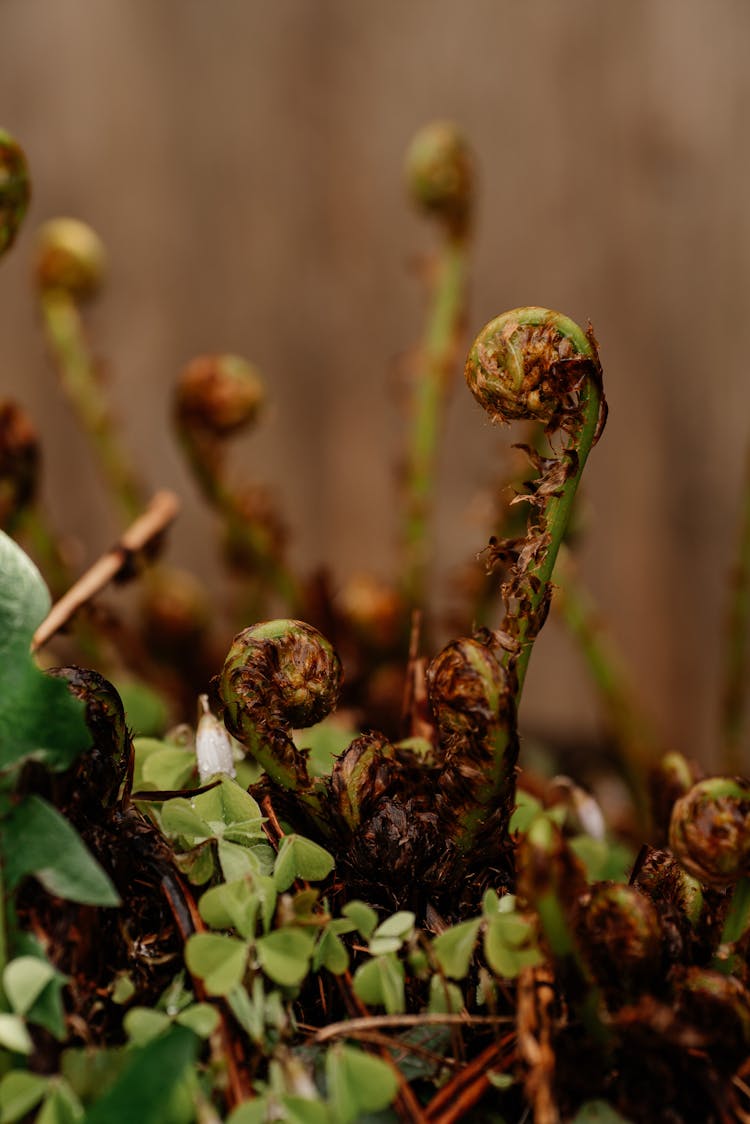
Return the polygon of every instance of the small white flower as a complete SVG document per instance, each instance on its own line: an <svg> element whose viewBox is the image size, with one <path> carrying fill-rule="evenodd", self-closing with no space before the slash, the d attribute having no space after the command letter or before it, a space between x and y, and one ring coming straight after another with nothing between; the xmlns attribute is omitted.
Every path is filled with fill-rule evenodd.
<svg viewBox="0 0 750 1124"><path fill-rule="evenodd" d="M195 749L200 778L202 783L219 772L234 778L236 775L231 740L223 724L210 712L207 695L200 695L199 704L202 711L196 731Z"/></svg>

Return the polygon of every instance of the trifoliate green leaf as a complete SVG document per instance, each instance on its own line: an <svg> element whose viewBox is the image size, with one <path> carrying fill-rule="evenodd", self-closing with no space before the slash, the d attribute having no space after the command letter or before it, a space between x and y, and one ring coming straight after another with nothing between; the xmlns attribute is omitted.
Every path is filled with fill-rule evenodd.
<svg viewBox="0 0 750 1124"><path fill-rule="evenodd" d="M524 968L540 963L542 959L541 953L535 945L532 927L529 922L515 914L497 914L488 921L484 936L484 947L485 957L491 969L498 975L504 978L516 978Z"/></svg>
<svg viewBox="0 0 750 1124"><path fill-rule="evenodd" d="M354 976L353 983L355 992L362 1001L369 1005L384 1006L388 1014L402 1014L405 1007L404 980L404 969L402 964L393 953L375 957L359 966Z"/></svg>
<svg viewBox="0 0 750 1124"><path fill-rule="evenodd" d="M89 1110L84 1118L86 1124L177 1124L173 1098L184 1085L186 1076L195 1059L200 1040L190 1031L182 1027L174 1027L165 1034L131 1053L117 1080Z"/></svg>
<svg viewBox="0 0 750 1124"><path fill-rule="evenodd" d="M308 881L320 881L327 877L334 867L334 860L332 855L320 845L298 834L288 834L282 839L274 868L274 880L278 889L283 892L298 878Z"/></svg>
<svg viewBox="0 0 750 1124"><path fill-rule="evenodd" d="M48 961L32 956L21 956L8 963L3 974L3 988L14 1013L21 1015L26 1014L44 989L57 973L55 969Z"/></svg>
<svg viewBox="0 0 750 1124"><path fill-rule="evenodd" d="M177 1015L174 1021L179 1025L187 1027L200 1038L209 1038L218 1025L219 1019L218 1009L207 1003L195 1003L186 1008Z"/></svg>
<svg viewBox="0 0 750 1124"><path fill-rule="evenodd" d="M261 900L250 880L243 879L220 884L209 889L200 897L199 910L202 917L213 929L236 929L242 937L249 939L254 935L256 922L261 904Z"/></svg>
<svg viewBox="0 0 750 1124"><path fill-rule="evenodd" d="M159 1036L168 1028L171 1022L170 1017L165 1012L143 1007L133 1007L126 1014L123 1021L123 1025L130 1041L136 1046L143 1046Z"/></svg>
<svg viewBox="0 0 750 1124"><path fill-rule="evenodd" d="M454 1014L460 1012L465 1004L462 992L455 984L447 982L435 974L430 981L430 987L428 1013L447 1013Z"/></svg>
<svg viewBox="0 0 750 1124"><path fill-rule="evenodd" d="M354 900L347 903L342 910L342 915L352 921L361 935L366 939L371 937L377 925L377 913L367 904L358 900Z"/></svg>
<svg viewBox="0 0 750 1124"><path fill-rule="evenodd" d="M24 1054L30 1054L33 1048L33 1044L24 1020L19 1016L0 1012L0 1046L13 1052Z"/></svg>
<svg viewBox="0 0 750 1124"><path fill-rule="evenodd" d="M306 930L284 928L273 931L256 942L256 951L261 967L268 977L282 986L293 987L299 985L308 973L315 940L314 934Z"/></svg>
<svg viewBox="0 0 750 1124"><path fill-rule="evenodd" d="M349 956L344 943L329 925L323 932L316 947L313 962L313 968L317 971L320 967L324 967L334 974L339 975L347 970L349 963Z"/></svg>
<svg viewBox="0 0 750 1124"><path fill-rule="evenodd" d="M71 1088L64 1082L53 1082L50 1087L40 1112L37 1116L34 1124L80 1124L84 1118L83 1108Z"/></svg>
<svg viewBox="0 0 750 1124"><path fill-rule="evenodd" d="M0 1124L12 1124L23 1117L41 1101L49 1085L49 1078L24 1070L11 1070L0 1081Z"/></svg>
<svg viewBox="0 0 750 1124"><path fill-rule="evenodd" d="M189 937L185 947L185 961L190 972L203 980L206 991L209 995L228 995L241 981L244 975L247 962L248 946L245 942L223 934L199 933Z"/></svg>
<svg viewBox="0 0 750 1124"><path fill-rule="evenodd" d="M467 975L477 937L481 923L481 917L460 923L445 930L433 942L433 950L443 972L449 977L455 979L463 979Z"/></svg>
<svg viewBox="0 0 750 1124"><path fill-rule="evenodd" d="M398 1090L398 1080L392 1067L381 1059L353 1048L337 1044L327 1050L325 1071L328 1096L340 1124L352 1124L366 1114L382 1110L392 1102Z"/></svg>
<svg viewBox="0 0 750 1124"><path fill-rule="evenodd" d="M378 955L398 951L402 945L413 933L415 921L415 914L409 911L399 911L386 919L375 930L370 939L369 948L372 955Z"/></svg>

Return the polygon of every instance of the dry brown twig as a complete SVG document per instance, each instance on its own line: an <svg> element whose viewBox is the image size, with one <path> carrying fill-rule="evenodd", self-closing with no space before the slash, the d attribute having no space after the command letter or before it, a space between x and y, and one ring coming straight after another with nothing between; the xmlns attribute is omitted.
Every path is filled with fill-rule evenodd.
<svg viewBox="0 0 750 1124"><path fill-rule="evenodd" d="M177 495L167 490L156 493L145 511L126 530L116 544L93 564L53 606L49 613L36 630L31 643L31 651L36 652L67 624L77 611L95 596L120 574L145 547L163 532L176 517L180 506Z"/></svg>
<svg viewBox="0 0 750 1124"><path fill-rule="evenodd" d="M416 1015L375 1015L358 1018L351 1018L341 1022L329 1024L316 1032L315 1041L320 1043L334 1037L349 1036L355 1037L361 1031L390 1028L404 1028L428 1025L459 1025L463 1026L494 1025L511 1022L510 1017L478 1016L443 1013L428 1013Z"/></svg>

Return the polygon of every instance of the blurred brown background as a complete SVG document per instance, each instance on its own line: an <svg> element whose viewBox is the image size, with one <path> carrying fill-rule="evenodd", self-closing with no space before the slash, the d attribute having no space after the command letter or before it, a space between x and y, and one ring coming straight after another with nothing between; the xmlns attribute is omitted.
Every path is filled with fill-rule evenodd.
<svg viewBox="0 0 750 1124"><path fill-rule="evenodd" d="M328 557L338 576L369 567L387 575L396 560L395 471L404 426L396 392L400 360L420 335L425 297L412 263L434 245L434 232L408 208L402 184L402 155L416 127L438 116L463 125L477 154L481 175L469 323L471 333L504 308L527 303L547 304L595 326L605 366L611 422L586 474L590 513L583 567L649 710L674 746L707 757L715 743L720 637L749 421L750 280L749 5L743 0L418 0L369 3L340 0L0 0L0 122L24 144L34 177L34 201L24 231L0 271L0 392L20 398L42 430L46 455L45 495L57 526L80 536L85 562L109 545L115 532L88 452L59 394L42 344L28 281L34 227L58 213L86 218L104 238L112 261L108 286L88 317L95 348L108 362L112 398L146 481L179 490L185 510L172 537L170 556L214 581L218 570L210 517L199 502L167 428L171 385L182 363L200 351L231 350L255 360L266 374L274 407L261 430L236 452L244 469L276 484L294 534L292 557L310 565ZM458 385L443 452L437 588L444 591L452 568L483 546L487 534L471 501L496 471L510 436L492 427ZM597 712L574 649L560 630L550 628L532 664L525 720L566 730L591 729Z"/></svg>

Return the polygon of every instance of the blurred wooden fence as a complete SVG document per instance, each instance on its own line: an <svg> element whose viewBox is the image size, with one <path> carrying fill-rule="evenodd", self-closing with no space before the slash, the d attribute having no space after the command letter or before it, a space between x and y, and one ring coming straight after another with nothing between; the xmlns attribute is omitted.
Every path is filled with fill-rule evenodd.
<svg viewBox="0 0 750 1124"><path fill-rule="evenodd" d="M288 0L265 4L229 1L5 0L0 5L0 122L23 142L33 170L36 194L26 230L0 271L0 392L20 398L44 432L47 499L57 525L77 535L88 559L109 544L114 530L89 459L45 359L28 286L33 227L54 214L73 214L93 223L111 255L110 284L90 316L91 337L106 362L113 400L147 483L176 487L186 501L171 553L209 578L217 572L208 516L195 496L167 429L171 383L180 366L197 351L231 350L254 359L266 373L274 406L265 428L237 453L244 470L275 482L293 530L296 556L311 564L326 557L339 575L368 567L386 574L395 561L395 472L402 429L396 389L408 350L418 337L425 304L414 261L432 245L432 234L404 202L401 158L413 130L432 117L452 117L466 129L482 170L469 322L472 332L504 307L540 302L594 323L605 364L611 423L588 471L589 516L583 567L644 699L671 744L709 759L715 742L721 624L750 418L747 356L750 352L750 165L748 140L750 7L741 0L533 0L411 0L410 4ZM486 529L471 516L473 496L496 472L509 436L489 426L459 385L446 432L437 583L442 590L453 567L482 547ZM594 728L597 710L567 638L552 629L534 659L526 720L571 731Z"/></svg>

